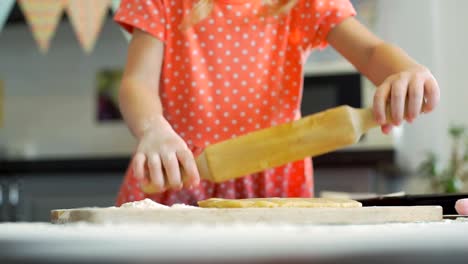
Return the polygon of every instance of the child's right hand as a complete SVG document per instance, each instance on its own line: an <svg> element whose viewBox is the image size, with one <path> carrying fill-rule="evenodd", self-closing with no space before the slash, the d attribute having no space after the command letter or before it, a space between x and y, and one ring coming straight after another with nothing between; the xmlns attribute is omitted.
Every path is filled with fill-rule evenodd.
<svg viewBox="0 0 468 264"><path fill-rule="evenodd" d="M184 187L189 188L199 184L200 179L196 163L192 153L182 138L175 132L167 121L161 116L145 131L140 139L132 164L135 177L142 181L148 177L158 192L162 192L170 189L179 190ZM185 178L182 179L181 169L183 169Z"/></svg>

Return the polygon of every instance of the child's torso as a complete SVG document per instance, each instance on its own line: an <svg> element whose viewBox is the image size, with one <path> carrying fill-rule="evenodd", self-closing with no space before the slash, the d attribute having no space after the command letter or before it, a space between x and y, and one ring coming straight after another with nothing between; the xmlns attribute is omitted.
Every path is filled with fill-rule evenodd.
<svg viewBox="0 0 468 264"><path fill-rule="evenodd" d="M311 48L326 46L327 36L331 29L348 17L356 14L350 0L299 0L294 7L284 15L264 17L258 16L263 0L213 0L214 8L208 17L186 31L182 31L178 28L198 1L188 0L123 0L120 8L116 15L116 20L129 30L136 27L165 42L164 60L159 90L165 116L190 147L202 148L213 143L263 128L297 119L300 115L303 64Z"/></svg>
<svg viewBox="0 0 468 264"><path fill-rule="evenodd" d="M194 26L185 32L178 28L182 21L184 14L193 7L185 1L167 1L171 6L167 10L165 54L161 79L161 96L166 118L171 122L175 130L190 144L203 147L207 144L237 136L252 131L293 120L299 117L302 82L302 66L306 52L312 44L303 33L307 28L294 15L294 10L284 16L262 17L258 15L261 10L260 4L249 1L218 1L209 17Z"/></svg>

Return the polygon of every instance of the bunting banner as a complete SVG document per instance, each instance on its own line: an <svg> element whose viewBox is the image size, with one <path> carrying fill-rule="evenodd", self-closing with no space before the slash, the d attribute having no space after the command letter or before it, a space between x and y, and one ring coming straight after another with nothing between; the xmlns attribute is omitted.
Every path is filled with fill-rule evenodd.
<svg viewBox="0 0 468 264"><path fill-rule="evenodd" d="M116 13L120 6L121 0L112 0L111 4L111 8L114 14ZM124 36L128 42L131 38L131 33L130 35L127 31L122 28L120 28L120 29L124 35Z"/></svg>
<svg viewBox="0 0 468 264"><path fill-rule="evenodd" d="M41 52L46 54L49 49L50 42L54 35L63 13L66 4L65 0L19 0L20 7L29 25Z"/></svg>
<svg viewBox="0 0 468 264"><path fill-rule="evenodd" d="M110 0L68 0L67 2L66 9L67 13L79 41L84 51L89 54L93 51L97 38L101 30L110 5Z"/></svg>
<svg viewBox="0 0 468 264"><path fill-rule="evenodd" d="M112 0L111 4L111 8L114 13L118 10L119 6L120 6L121 0Z"/></svg>
<svg viewBox="0 0 468 264"><path fill-rule="evenodd" d="M14 6L15 2L15 0L0 0L0 34Z"/></svg>

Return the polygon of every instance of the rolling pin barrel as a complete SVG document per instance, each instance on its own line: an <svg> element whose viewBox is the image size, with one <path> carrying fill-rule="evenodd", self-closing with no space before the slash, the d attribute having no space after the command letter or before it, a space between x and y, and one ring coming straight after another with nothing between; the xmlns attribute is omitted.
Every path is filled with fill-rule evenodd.
<svg viewBox="0 0 468 264"><path fill-rule="evenodd" d="M375 120L372 109L360 109L347 106L340 106L287 123L249 133L236 138L224 141L208 146L201 155L196 158L197 164L201 178L218 183L238 178L309 157L320 155L357 143L360 137L369 130L380 125ZM145 193L154 193L155 189L151 184L147 183L142 188ZM390 110L387 110L387 118L391 120Z"/></svg>

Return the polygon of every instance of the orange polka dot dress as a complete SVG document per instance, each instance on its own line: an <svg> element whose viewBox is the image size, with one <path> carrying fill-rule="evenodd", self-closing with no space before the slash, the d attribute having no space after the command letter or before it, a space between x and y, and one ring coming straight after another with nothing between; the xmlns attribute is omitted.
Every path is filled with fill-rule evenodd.
<svg viewBox="0 0 468 264"><path fill-rule="evenodd" d="M115 16L117 23L130 32L135 28L145 31L164 43L164 58L159 90L165 117L179 135L183 138L195 155L199 154L207 145L232 138L256 130L299 119L301 115L300 111L303 74L303 65L308 55L314 48L327 46L326 36L333 27L356 13L349 0L302 0L286 15L266 17L258 15L263 11L262 0L215 0L213 12L207 18L186 31L179 30L179 26L197 1L185 0L123 0ZM157 202L169 205L176 203L196 204L197 201L213 197L227 198L278 197L311 197L313 193L312 163L310 158L219 184L203 181L197 188L169 191L155 195L146 195L140 190L139 183L132 175L132 170L128 169L117 200L117 204L149 198Z"/></svg>

